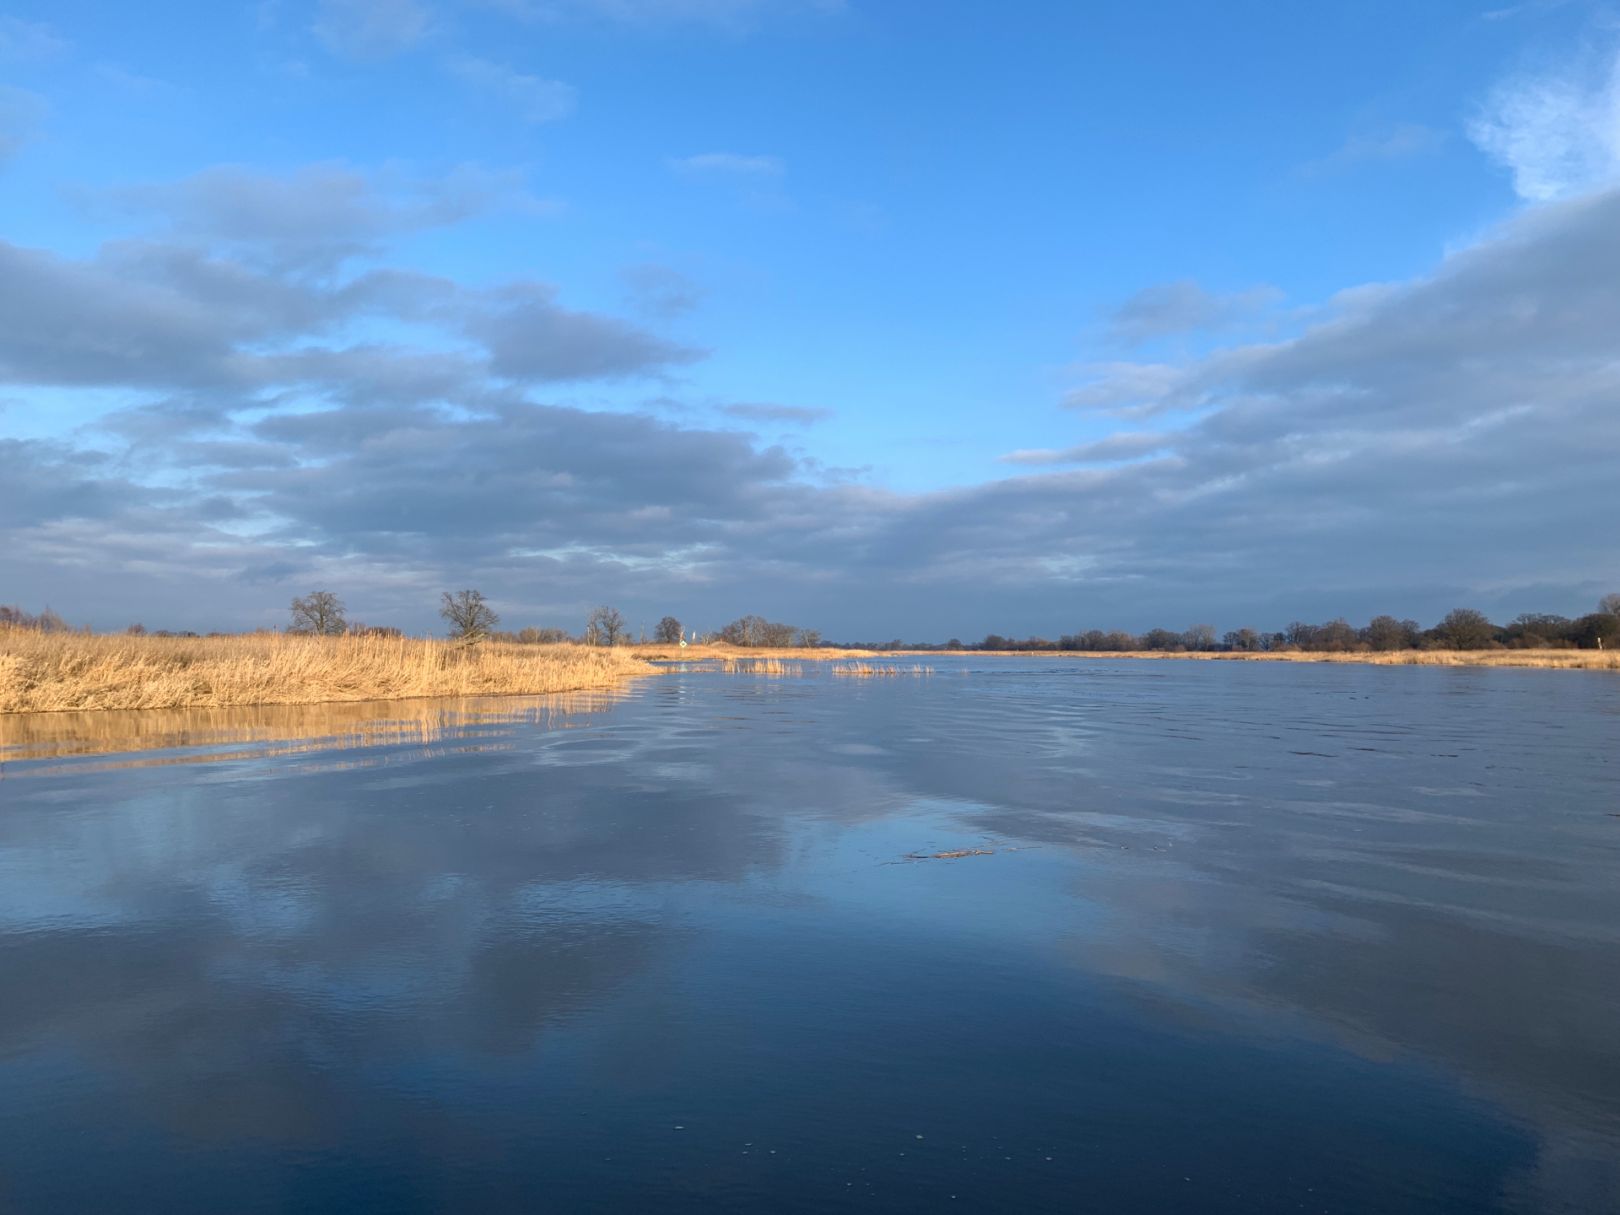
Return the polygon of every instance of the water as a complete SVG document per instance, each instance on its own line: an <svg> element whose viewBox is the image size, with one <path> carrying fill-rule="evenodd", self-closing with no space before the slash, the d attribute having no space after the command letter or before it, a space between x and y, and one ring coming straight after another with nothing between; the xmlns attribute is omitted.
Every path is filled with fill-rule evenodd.
<svg viewBox="0 0 1620 1215"><path fill-rule="evenodd" d="M1620 678L1579 672L940 658L932 675L856 680L675 670L618 697L6 721L0 736L0 1211L988 1211L1423 1212L1620 1211Z"/></svg>

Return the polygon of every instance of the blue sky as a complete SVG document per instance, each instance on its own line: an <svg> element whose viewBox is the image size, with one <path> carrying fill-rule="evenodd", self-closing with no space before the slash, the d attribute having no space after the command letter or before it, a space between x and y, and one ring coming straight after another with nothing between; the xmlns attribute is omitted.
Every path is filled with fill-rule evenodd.
<svg viewBox="0 0 1620 1215"><path fill-rule="evenodd" d="M1608 209L1620 148L1615 12L1601 4L959 4L805 0L324 0L133 5L10 3L0 26L0 321L0 501L10 517L0 595L110 628L131 613L177 627L279 624L289 595L331 584L360 616L427 629L438 588L481 585L512 623L569 624L598 600L711 625L756 610L845 636L914 637L1214 623L1274 627L1295 616L1587 610L1620 576L1604 460L1620 455L1600 309L1619 307L1601 279L1569 275L1615 256Z"/></svg>

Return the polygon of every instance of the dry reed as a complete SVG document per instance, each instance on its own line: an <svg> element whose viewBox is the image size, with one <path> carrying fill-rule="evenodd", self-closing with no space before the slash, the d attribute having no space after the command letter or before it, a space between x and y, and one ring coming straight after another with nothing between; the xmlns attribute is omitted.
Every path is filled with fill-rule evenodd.
<svg viewBox="0 0 1620 1215"><path fill-rule="evenodd" d="M876 664L861 662L841 662L833 665L828 669L833 676L861 678L880 677L894 677L904 675L924 676L933 674L933 668L917 664L906 666L895 664Z"/></svg>
<svg viewBox="0 0 1620 1215"><path fill-rule="evenodd" d="M357 636L329 638L261 634L207 638L103 636L11 629L0 631L0 713L309 703L502 694L538 694L611 687L655 669L626 651L569 645L534 646L488 643L473 648L438 640Z"/></svg>
<svg viewBox="0 0 1620 1215"><path fill-rule="evenodd" d="M1379 665L1419 665L1541 668L1552 669L1620 670L1620 651L1565 649L1494 649L1490 650L1421 650L1346 652L1291 651L1241 652L1163 651L1008 651L976 652L979 656L1048 657L1075 659L1131 659L1231 661L1276 661L1314 663L1349 663Z"/></svg>

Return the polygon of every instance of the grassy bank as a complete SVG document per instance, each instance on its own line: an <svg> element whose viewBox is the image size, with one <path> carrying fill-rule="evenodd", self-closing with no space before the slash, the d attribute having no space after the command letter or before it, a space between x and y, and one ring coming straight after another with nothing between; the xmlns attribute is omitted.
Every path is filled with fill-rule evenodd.
<svg viewBox="0 0 1620 1215"><path fill-rule="evenodd" d="M10 713L201 706L272 705L500 694L540 694L612 687L654 670L632 652L570 645L540 646L485 644L470 648L439 640L366 637L302 637L271 634L201 638L107 636L0 629L0 712Z"/></svg>
<svg viewBox="0 0 1620 1215"><path fill-rule="evenodd" d="M1411 665L1521 667L1559 669L1620 670L1620 652L1571 649L1496 649L1488 650L1409 650L1378 652L1323 652L1299 651L1239 652L1194 651L971 651L979 655L1103 660L1122 659L1226 661L1275 661L1313 663L1350 663L1380 665ZM936 653L932 651L913 651L908 653Z"/></svg>

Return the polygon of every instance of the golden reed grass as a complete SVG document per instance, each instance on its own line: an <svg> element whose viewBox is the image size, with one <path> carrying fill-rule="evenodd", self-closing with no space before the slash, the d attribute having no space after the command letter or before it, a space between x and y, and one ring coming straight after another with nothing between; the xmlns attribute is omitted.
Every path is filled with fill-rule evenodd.
<svg viewBox="0 0 1620 1215"><path fill-rule="evenodd" d="M1121 659L1237 661L1278 661L1312 663L1351 663L1381 665L1412 665L1518 667L1557 669L1620 670L1620 651L1561 649L1497 649L1488 650L1412 650L1377 652L1268 651L1264 652L1090 651L975 651L979 656L1042 657L1073 659Z"/></svg>
<svg viewBox="0 0 1620 1215"><path fill-rule="evenodd" d="M468 647L441 640L355 636L328 638L262 634L201 638L107 636L0 629L0 713L312 703L505 694L541 694L613 687L656 669L627 651L569 645L541 646L489 643Z"/></svg>
<svg viewBox="0 0 1620 1215"><path fill-rule="evenodd" d="M879 677L895 677L903 675L933 675L933 668L915 664L908 667L895 664L875 664L863 662L843 662L832 665L829 669L832 675L842 677L864 678Z"/></svg>

